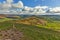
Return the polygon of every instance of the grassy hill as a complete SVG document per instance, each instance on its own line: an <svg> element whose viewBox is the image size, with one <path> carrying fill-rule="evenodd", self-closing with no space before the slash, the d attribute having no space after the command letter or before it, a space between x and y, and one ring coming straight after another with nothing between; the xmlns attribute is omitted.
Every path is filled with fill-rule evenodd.
<svg viewBox="0 0 60 40"><path fill-rule="evenodd" d="M43 27L45 28L53 29L53 30L60 30L60 21L59 20L60 20L60 18L59 18L60 16L52 16L51 17L47 15L44 15L44 16L28 16L29 17L25 16L25 19L24 16L23 17L21 17L22 19L19 20L16 20L16 23L27 24L27 25L34 25L34 26ZM59 19L59 20L58 19Z"/></svg>
<svg viewBox="0 0 60 40"><path fill-rule="evenodd" d="M31 25L21 24L17 24L13 22L11 22L7 21L9 22L4 22L0 24L0 29L6 31L4 30L14 29L13 26L14 24L15 29L18 31L22 32L23 36L20 40L60 40L60 32L59 32L49 29L41 27L39 27ZM0 36L1 38L1 34ZM5 24L4 25L4 23L5 23ZM11 30L11 32L12 32L12 31ZM20 35L19 34L19 36L20 36ZM17 35L17 37L18 37L18 36ZM15 38L15 37L14 36L14 38Z"/></svg>
<svg viewBox="0 0 60 40"><path fill-rule="evenodd" d="M18 23L30 25L36 25L34 26L39 25L46 25L47 21L36 17L27 17L29 18L19 19L21 20L16 20L16 23Z"/></svg>
<svg viewBox="0 0 60 40"><path fill-rule="evenodd" d="M11 40L13 40L13 38L15 38L15 40L19 40L19 36L21 36L21 35L16 36L16 32L18 32L17 34L21 34L22 33L23 36L24 37L20 38L20 40L60 40L60 21L59 20L55 20L56 17L50 17L50 16L41 16L41 17L40 16L29 16L27 17L25 16L25 17L22 17L20 16L20 18L18 20L14 20L10 18L0 19L0 21L2 20L5 20L6 21L0 22L0 33L1 33L1 31L6 32L4 34L6 33L6 34L8 34L7 31L9 32L10 31L10 33L9 34L11 34L11 35L8 35L9 37L14 34L11 34L11 33L14 33L15 35L14 36L12 36ZM0 39L4 37L5 39L6 35L5 36L3 36L0 34ZM12 30L11 32L10 30ZM57 31L57 30L59 30ZM58 17L57 17L58 18ZM15 19L15 18L14 19ZM53 19L54 18L54 19ZM17 39L18 38L18 39Z"/></svg>
<svg viewBox="0 0 60 40"><path fill-rule="evenodd" d="M60 40L60 33L52 30L41 27L33 26L29 25L17 24L16 23L16 28L22 32L23 32L24 36L25 37L21 39L23 40Z"/></svg>
<svg viewBox="0 0 60 40"><path fill-rule="evenodd" d="M59 19L60 16L58 15L37 15L39 16L35 15L19 15L21 16L14 15L10 16L12 15L7 15L8 17L5 16L5 18L0 19L0 23L1 22L12 20L17 20L14 22L18 23L30 25L34 25L35 26L47 28L56 30L60 30L60 17Z"/></svg>

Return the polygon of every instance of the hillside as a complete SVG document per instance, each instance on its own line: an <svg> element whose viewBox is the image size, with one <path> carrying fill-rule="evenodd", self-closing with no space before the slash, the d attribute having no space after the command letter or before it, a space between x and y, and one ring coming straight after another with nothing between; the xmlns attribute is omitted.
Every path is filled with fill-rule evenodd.
<svg viewBox="0 0 60 40"><path fill-rule="evenodd" d="M21 40L60 40L60 33L52 30L41 27L34 26L28 25L24 25L23 27L23 24L18 24L17 23L16 28L22 32L23 32L24 36L25 37ZM19 25L20 25L20 26L19 27Z"/></svg>
<svg viewBox="0 0 60 40"><path fill-rule="evenodd" d="M21 16L16 17L18 18L12 17L6 18L8 17L1 19L0 20L0 21L2 20L2 22L1 22L0 23L0 40L60 40L60 21L59 20L55 20L56 17L50 16L52 17L48 16L27 16L29 17L25 16L23 17ZM54 18L54 19L53 20L53 18ZM59 18L58 17L58 19L59 19ZM18 20L15 20L16 19ZM3 21L3 20L4 20L5 21Z"/></svg>
<svg viewBox="0 0 60 40"><path fill-rule="evenodd" d="M40 27L49 28L49 29L58 30L59 32L60 28L60 16L58 15L37 15L39 16L35 15L19 15L20 18L15 18L19 20L16 20L16 23L27 24L28 25L32 25ZM14 19L13 17L12 19ZM16 15L15 14L15 16L16 16Z"/></svg>
<svg viewBox="0 0 60 40"><path fill-rule="evenodd" d="M44 20L36 17L27 17L29 18L25 18L20 20L16 20L16 23L24 24L31 25L46 25L47 21Z"/></svg>
<svg viewBox="0 0 60 40"><path fill-rule="evenodd" d="M22 18L26 18L33 17L37 17L41 19L47 20L48 21L52 21L50 20L55 21L60 21L60 15L18 15Z"/></svg>
<svg viewBox="0 0 60 40"><path fill-rule="evenodd" d="M16 23L26 24L31 25L35 25L35 26L47 28L55 30L60 30L60 17L59 19L60 16L58 15L37 15L39 16L35 15L30 15L32 16L28 15L30 16L24 15L19 16L22 18L20 20L16 20Z"/></svg>
<svg viewBox="0 0 60 40"><path fill-rule="evenodd" d="M34 25L34 26L43 27L45 28L53 29L53 30L60 30L60 18L59 18L60 16L51 16L51 17L47 15L44 15L45 16L41 15L41 16L28 16L26 15L25 16L21 15L19 20L16 20L16 23L19 23L20 24ZM58 20L59 19L59 20Z"/></svg>
<svg viewBox="0 0 60 40"><path fill-rule="evenodd" d="M15 19L15 22L21 24L34 25L35 26L47 28L56 30L60 30L60 16L58 15L37 15L39 16L35 15L6 15L5 14L5 18L1 18L0 21L1 22L7 21L11 20L9 21L13 20L14 21ZM4 16L4 15L0 15L3 16Z"/></svg>
<svg viewBox="0 0 60 40"><path fill-rule="evenodd" d="M7 39L12 40L60 40L60 32L59 32L49 29L41 27L34 26L30 25L22 24L17 24L13 22L7 21L9 22L3 22L2 25L0 24L1 25L0 28L1 29L0 32L0 39L3 40L9 40ZM4 25L4 23L5 23L5 24ZM7 25L8 24L10 25ZM2 33L2 34L1 35L1 33ZM4 37L4 38L3 39L3 37Z"/></svg>

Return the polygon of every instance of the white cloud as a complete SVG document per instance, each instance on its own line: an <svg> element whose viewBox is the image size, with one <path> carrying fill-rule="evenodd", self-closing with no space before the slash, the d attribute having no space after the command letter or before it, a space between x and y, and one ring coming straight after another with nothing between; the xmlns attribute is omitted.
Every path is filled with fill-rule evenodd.
<svg viewBox="0 0 60 40"><path fill-rule="evenodd" d="M4 8L2 9L7 9L12 7L12 4L10 4L14 1L12 0L5 0L7 1L3 1L2 7Z"/></svg>
<svg viewBox="0 0 60 40"><path fill-rule="evenodd" d="M31 7L25 6L24 9L26 11L33 11L33 8Z"/></svg>
<svg viewBox="0 0 60 40"><path fill-rule="evenodd" d="M55 13L60 13L60 7L54 7L56 8L52 8L51 7L50 12Z"/></svg>
<svg viewBox="0 0 60 40"><path fill-rule="evenodd" d="M48 8L48 6L36 6L36 7L28 7L28 6L24 6L22 1L19 1L18 3L14 3L12 4L13 0L11 0L9 1L9 0L7 0L7 2L5 2L5 1L3 2L2 7L3 7L2 12L7 12L8 13L9 12L9 13L12 12L12 15L14 13L16 14L16 13L20 13L20 14L34 14L35 15L35 14L42 14L42 13L46 13L46 10ZM16 9L13 9L13 11L10 10L8 10L12 8L21 8L20 10L18 9L17 11ZM24 10L22 11L22 7ZM21 10L21 11L20 11Z"/></svg>
<svg viewBox="0 0 60 40"><path fill-rule="evenodd" d="M12 3L14 1L12 0L6 0L8 4L9 3Z"/></svg>
<svg viewBox="0 0 60 40"><path fill-rule="evenodd" d="M40 8L45 9L49 7L47 6L37 6L34 8Z"/></svg>
<svg viewBox="0 0 60 40"><path fill-rule="evenodd" d="M24 2L20 1L17 3L13 4L13 7L22 8L23 8L23 3Z"/></svg>
<svg viewBox="0 0 60 40"><path fill-rule="evenodd" d="M23 8L24 6L23 7L23 3L24 2L20 1L17 3L13 3L12 5L13 0L5 0L7 1L2 1L4 2L0 4L1 5L2 4L3 9L9 9L13 7L19 8Z"/></svg>
<svg viewBox="0 0 60 40"><path fill-rule="evenodd" d="M10 8L13 6L10 4L5 3L4 5L3 3L3 8L5 9Z"/></svg>
<svg viewBox="0 0 60 40"><path fill-rule="evenodd" d="M42 6L41 8L45 9L49 7L47 6Z"/></svg>
<svg viewBox="0 0 60 40"><path fill-rule="evenodd" d="M31 7L25 6L24 8L24 12L23 10L22 13L27 14L32 14L37 15L38 13L38 15L42 13L46 13L46 10L44 10L48 7L42 6Z"/></svg>
<svg viewBox="0 0 60 40"><path fill-rule="evenodd" d="M46 8L49 8L46 6L36 6L34 9L35 12L36 10L36 13L46 13Z"/></svg>
<svg viewBox="0 0 60 40"><path fill-rule="evenodd" d="M45 14L45 13L48 14L46 11L47 11L48 8L49 12L51 12L51 13L60 13L60 7L50 8L48 6L35 6L35 7L28 7L28 6L24 6L22 1L19 1L18 3L12 3L13 2L13 0L8 0L3 2L3 3L0 3L0 14L2 12L3 13L7 12L8 14L11 13L11 14L14 14L14 13L17 14L17 13L20 13L20 14L34 14L35 15L36 14L40 15L40 14ZM21 8L21 9L15 9L15 8ZM22 11L22 9L25 9ZM11 8L12 8L12 9ZM14 8L14 9L13 8Z"/></svg>

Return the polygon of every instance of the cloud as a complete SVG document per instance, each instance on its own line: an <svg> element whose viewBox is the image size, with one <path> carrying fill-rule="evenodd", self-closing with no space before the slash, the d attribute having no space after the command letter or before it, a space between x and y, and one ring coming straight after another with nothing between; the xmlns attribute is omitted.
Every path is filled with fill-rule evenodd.
<svg viewBox="0 0 60 40"><path fill-rule="evenodd" d="M37 6L34 8L41 8L45 9L49 7L47 6Z"/></svg>
<svg viewBox="0 0 60 40"><path fill-rule="evenodd" d="M48 9L48 6L38 6L32 7L24 6L23 2L21 1L20 1L17 3L11 3L14 1L12 0L9 1L9 0L6 1L4 1L2 5L3 9L2 7L2 12L6 12L9 13L7 12L14 14L12 13L18 14L16 13L23 14L35 14L33 15L37 14L41 14L46 13L46 9ZM17 9L16 10L16 8L17 8ZM13 11L12 12L12 10L13 10Z"/></svg>
<svg viewBox="0 0 60 40"><path fill-rule="evenodd" d="M17 3L13 3L12 4L13 0L7 0L2 3L0 3L0 14L2 11L3 15L5 13L10 14L8 13L15 14L13 13L18 14L18 13L21 14L31 14L38 15L43 14L47 14L50 13L50 14L53 13L60 13L60 7L49 8L48 6L38 6L32 7L24 6L23 2L21 1L20 1ZM47 12L47 8L49 11L48 13Z"/></svg>
<svg viewBox="0 0 60 40"><path fill-rule="evenodd" d="M39 15L40 14L46 13L46 10L45 9L49 7L45 6L40 6L32 7L24 6L24 11L22 11L22 13L27 14Z"/></svg>
<svg viewBox="0 0 60 40"><path fill-rule="evenodd" d="M41 8L45 9L49 7L47 6L41 6Z"/></svg>
<svg viewBox="0 0 60 40"><path fill-rule="evenodd" d="M50 8L50 12L55 13L60 13L60 7L56 7L54 8Z"/></svg>
<svg viewBox="0 0 60 40"><path fill-rule="evenodd" d="M6 0L5 2L4 0L2 4L1 2L3 9L10 9L12 6L11 2L12 4L13 0L12 0Z"/></svg>
<svg viewBox="0 0 60 40"><path fill-rule="evenodd" d="M11 9L12 7L19 8L23 8L24 6L23 7L23 3L24 2L20 1L17 3L13 3L12 4L13 0L5 0L7 1L3 1L3 3L0 3L0 5L1 5L3 9Z"/></svg>
<svg viewBox="0 0 60 40"><path fill-rule="evenodd" d="M49 7L46 6L37 6L33 9L38 13L46 13L46 9Z"/></svg>
<svg viewBox="0 0 60 40"><path fill-rule="evenodd" d="M31 7L25 6L24 9L26 11L33 11L33 8Z"/></svg>
<svg viewBox="0 0 60 40"><path fill-rule="evenodd" d="M23 8L23 3L24 2L20 1L17 3L13 4L13 7L22 8Z"/></svg>
<svg viewBox="0 0 60 40"><path fill-rule="evenodd" d="M10 4L5 3L4 5L3 3L3 8L6 9L11 8L13 6Z"/></svg>
<svg viewBox="0 0 60 40"><path fill-rule="evenodd" d="M12 3L14 1L12 0L6 0L8 4L9 3Z"/></svg>

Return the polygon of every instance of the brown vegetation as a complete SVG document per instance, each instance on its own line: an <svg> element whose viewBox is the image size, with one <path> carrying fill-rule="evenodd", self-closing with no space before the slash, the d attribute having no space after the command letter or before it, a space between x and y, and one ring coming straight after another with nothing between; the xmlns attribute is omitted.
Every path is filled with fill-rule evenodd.
<svg viewBox="0 0 60 40"><path fill-rule="evenodd" d="M17 20L16 23L19 23L31 25L41 25L39 24L44 25L46 25L47 21L34 17L28 17L30 18L26 18L21 20Z"/></svg>

